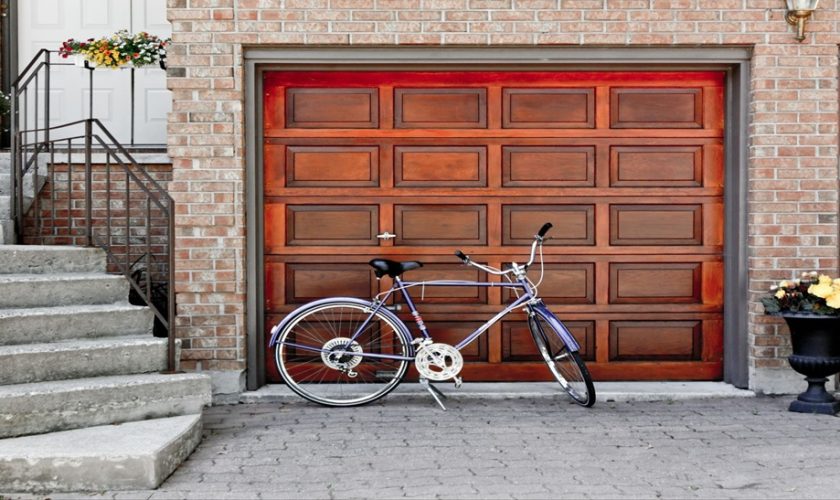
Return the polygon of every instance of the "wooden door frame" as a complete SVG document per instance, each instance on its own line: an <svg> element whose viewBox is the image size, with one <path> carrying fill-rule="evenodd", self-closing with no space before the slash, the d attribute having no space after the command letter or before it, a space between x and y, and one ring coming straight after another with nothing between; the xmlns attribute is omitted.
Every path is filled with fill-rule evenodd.
<svg viewBox="0 0 840 500"><path fill-rule="evenodd" d="M245 70L245 106L246 226L246 281L247 390L255 390L265 384L264 305L263 194L262 150L257 139L262 137L262 73L267 70L315 70L404 69L411 70L518 69L538 69L544 71L582 70L599 71L630 70L718 70L726 73L725 118L725 169L724 192L725 214L724 253L724 381L741 388L748 387L748 376L747 183L748 179L747 132L751 49L744 47L714 48L566 48L544 47L429 48L405 47L368 48L291 48L252 48L243 50Z"/></svg>

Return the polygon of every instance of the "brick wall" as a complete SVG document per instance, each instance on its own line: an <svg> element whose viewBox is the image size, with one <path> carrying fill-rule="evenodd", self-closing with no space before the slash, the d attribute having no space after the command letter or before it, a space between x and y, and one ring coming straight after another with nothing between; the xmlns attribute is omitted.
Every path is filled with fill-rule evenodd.
<svg viewBox="0 0 840 500"><path fill-rule="evenodd" d="M780 369L789 350L784 329L776 319L763 317L755 298L774 280L793 277L803 270L837 271L838 46L840 39L838 0L824 0L808 26L807 41L798 44L784 18L783 0L167 0L174 42L168 58L174 103L169 120L169 151L174 163L171 191L177 203L179 335L195 339L184 354L192 368L228 370L245 368L245 262L243 126L244 79L241 47L264 45L392 46L396 45L523 46L701 47L742 46L753 48L749 124L749 258L751 383L755 388L772 390L774 373L793 373Z"/></svg>

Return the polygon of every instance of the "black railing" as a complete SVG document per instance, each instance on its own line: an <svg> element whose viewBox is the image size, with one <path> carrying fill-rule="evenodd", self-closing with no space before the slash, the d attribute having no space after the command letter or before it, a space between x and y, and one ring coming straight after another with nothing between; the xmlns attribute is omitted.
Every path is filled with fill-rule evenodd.
<svg viewBox="0 0 840 500"><path fill-rule="evenodd" d="M130 299L149 306L155 317L155 335L169 338L168 371L176 371L174 270L174 201L160 183L149 174L97 119L90 118L50 127L50 70L52 66L71 64L51 62L51 51L41 50L12 84L11 102L12 162L12 216L14 221L16 242L22 244L94 246L102 248L108 254L108 271L125 275L130 284ZM31 207L27 208L26 197L31 195Z"/></svg>

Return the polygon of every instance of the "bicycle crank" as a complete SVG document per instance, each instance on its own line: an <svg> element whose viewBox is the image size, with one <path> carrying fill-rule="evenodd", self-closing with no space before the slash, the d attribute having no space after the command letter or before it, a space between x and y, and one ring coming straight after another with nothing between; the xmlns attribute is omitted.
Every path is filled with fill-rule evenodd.
<svg viewBox="0 0 840 500"><path fill-rule="evenodd" d="M463 358L460 352L454 347L448 344L442 343L432 343L419 348L415 357L415 365L421 377L434 381L443 381L451 379L455 380L456 386L460 386L460 379L458 375L463 367Z"/></svg>

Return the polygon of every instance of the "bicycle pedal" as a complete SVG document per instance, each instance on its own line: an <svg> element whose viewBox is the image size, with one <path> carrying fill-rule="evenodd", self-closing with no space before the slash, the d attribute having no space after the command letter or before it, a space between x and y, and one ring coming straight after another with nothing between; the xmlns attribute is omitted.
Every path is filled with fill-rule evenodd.
<svg viewBox="0 0 840 500"><path fill-rule="evenodd" d="M453 376L454 384L455 388L458 389L462 386L463 382L462 378L457 376L455 376L454 378Z"/></svg>

